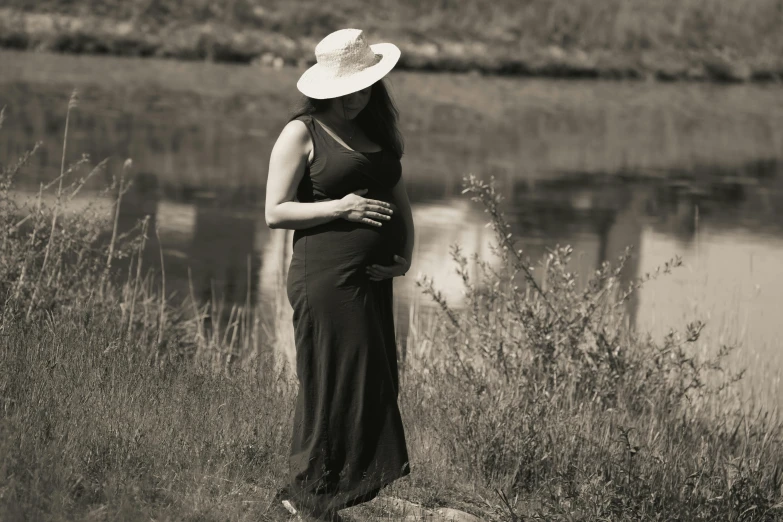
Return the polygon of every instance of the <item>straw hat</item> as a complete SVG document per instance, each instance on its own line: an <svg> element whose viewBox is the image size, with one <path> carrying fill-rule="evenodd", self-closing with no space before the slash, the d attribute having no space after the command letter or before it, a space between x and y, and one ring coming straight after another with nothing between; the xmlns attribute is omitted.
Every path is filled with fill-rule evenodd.
<svg viewBox="0 0 783 522"><path fill-rule="evenodd" d="M297 83L297 89L310 98L320 99L335 98L361 90L373 84L390 72L399 59L401 52L396 45L389 43L367 44L361 29L341 29L326 36L315 48L317 63L304 72Z"/></svg>

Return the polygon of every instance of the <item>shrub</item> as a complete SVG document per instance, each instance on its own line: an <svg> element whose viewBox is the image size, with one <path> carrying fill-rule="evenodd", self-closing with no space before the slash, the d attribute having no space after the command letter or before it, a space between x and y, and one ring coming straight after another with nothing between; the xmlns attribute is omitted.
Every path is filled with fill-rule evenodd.
<svg viewBox="0 0 783 522"><path fill-rule="evenodd" d="M628 252L618 260L616 268L605 263L585 282L569 271L570 247L554 247L537 268L531 265L508 229L497 188L472 176L466 180L464 192L483 205L489 215L496 239L494 262L472 259L478 274L472 278L469 262L457 245L451 253L464 285L464 302L458 309L447 303L430 277L417 282L438 306L439 319L426 337L432 348L429 359L414 373L426 384L408 404L411 420L431 415L432 439L445 448L452 466L497 488L503 498L534 498L538 503L516 506L547 520L600 520L773 520L780 508L783 461L780 426L762 416L744 434L737 430L749 417L731 398L742 372L730 373L721 364L733 348L724 346L711 358L699 359L692 348L705 325L697 321L657 342L625 327L623 303L649 279L669 272L682 263L677 257L657 271L621 289L619 281Z"/></svg>

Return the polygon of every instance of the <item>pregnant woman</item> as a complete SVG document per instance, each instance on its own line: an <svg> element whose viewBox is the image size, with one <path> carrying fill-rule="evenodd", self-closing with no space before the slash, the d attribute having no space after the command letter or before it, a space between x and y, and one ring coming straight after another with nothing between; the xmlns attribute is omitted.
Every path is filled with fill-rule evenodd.
<svg viewBox="0 0 783 522"><path fill-rule="evenodd" d="M359 29L342 29L327 36L315 48L317 63L303 74L296 86L305 96L304 104L282 131L271 153L265 211L266 223L273 228L294 229L293 250L286 289L293 310L299 390L295 410L288 486L277 494L288 510L304 519L339 520L337 510L373 499L382 487L409 473L408 454L397 400L399 383L392 301L392 278L404 275L410 266L414 232L409 200L401 176L402 139L397 127L397 111L382 79L392 69L401 55L397 46L387 43L369 46Z"/></svg>

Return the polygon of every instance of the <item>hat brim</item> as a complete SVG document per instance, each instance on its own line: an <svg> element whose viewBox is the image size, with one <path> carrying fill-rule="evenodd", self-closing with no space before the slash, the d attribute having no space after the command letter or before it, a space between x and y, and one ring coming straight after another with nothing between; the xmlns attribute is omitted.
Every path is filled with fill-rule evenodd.
<svg viewBox="0 0 783 522"><path fill-rule="evenodd" d="M324 99L335 98L356 92L370 86L381 79L389 73L397 63L401 55L401 51L396 45L389 43L379 43L369 46L373 52L381 57L377 63L347 77L341 78L336 78L326 73L323 67L318 64L312 66L302 74L297 83L297 89L308 97L316 99Z"/></svg>

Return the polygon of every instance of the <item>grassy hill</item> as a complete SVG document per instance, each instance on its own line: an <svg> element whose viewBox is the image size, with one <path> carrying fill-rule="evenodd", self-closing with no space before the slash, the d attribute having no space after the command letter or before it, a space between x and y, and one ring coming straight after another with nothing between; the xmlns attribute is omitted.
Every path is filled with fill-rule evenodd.
<svg viewBox="0 0 783 522"><path fill-rule="evenodd" d="M666 80L770 81L783 79L783 3L779 0L600 0L501 0L490 2L483 0L340 0L336 2L265 0L228 0L220 3L203 0L85 0L78 2L63 0L7 0L0 12L0 46L17 48L126 55L151 55L171 58L301 65L313 61L312 50L315 43L328 32L345 26L365 28L371 41L390 40L403 47L402 68L459 71L474 70L495 74L583 77L655 78Z"/></svg>

